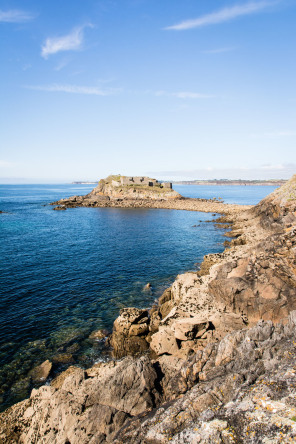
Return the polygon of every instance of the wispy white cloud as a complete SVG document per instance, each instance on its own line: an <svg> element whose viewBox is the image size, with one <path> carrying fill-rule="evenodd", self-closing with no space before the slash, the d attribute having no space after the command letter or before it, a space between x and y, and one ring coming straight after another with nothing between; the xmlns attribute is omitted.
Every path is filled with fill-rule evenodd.
<svg viewBox="0 0 296 444"><path fill-rule="evenodd" d="M66 67L68 65L69 61L65 60L63 60L59 63L58 63L54 69L55 71L59 71Z"/></svg>
<svg viewBox="0 0 296 444"><path fill-rule="evenodd" d="M0 10L0 23L21 23L29 21L34 19L35 17L36 16L32 14L21 10L12 9L14 10L8 10L6 11Z"/></svg>
<svg viewBox="0 0 296 444"><path fill-rule="evenodd" d="M212 98L216 96L204 94L193 92L186 91L176 92L158 91L154 94L157 96L162 96L175 97L181 99L203 99Z"/></svg>
<svg viewBox="0 0 296 444"><path fill-rule="evenodd" d="M250 137L255 138L275 138L288 137L292 137L296 136L296 131L276 131L274 132L267 132L259 134L250 134Z"/></svg>
<svg viewBox="0 0 296 444"><path fill-rule="evenodd" d="M41 55L46 59L50 55L55 54L62 51L72 51L81 49L82 47L84 36L84 28L93 26L89 24L75 28L69 34L62 36L57 37L47 38L41 49Z"/></svg>
<svg viewBox="0 0 296 444"><path fill-rule="evenodd" d="M222 23L239 17L248 15L256 13L273 5L277 2L274 1L255 1L247 3L224 8L218 11L202 16L195 19L186 20L174 25L163 28L166 30L186 30L199 27Z"/></svg>
<svg viewBox="0 0 296 444"><path fill-rule="evenodd" d="M203 50L202 53L205 54L214 54L225 53L233 51L237 49L237 47L225 47L223 48L219 48L208 50Z"/></svg>
<svg viewBox="0 0 296 444"><path fill-rule="evenodd" d="M52 84L54 85L34 86L25 86L25 88L38 91L53 92L61 92L73 94L93 95L100 96L107 96L116 94L120 92L120 90L114 88L102 89L98 87L81 86L73 85L68 85Z"/></svg>

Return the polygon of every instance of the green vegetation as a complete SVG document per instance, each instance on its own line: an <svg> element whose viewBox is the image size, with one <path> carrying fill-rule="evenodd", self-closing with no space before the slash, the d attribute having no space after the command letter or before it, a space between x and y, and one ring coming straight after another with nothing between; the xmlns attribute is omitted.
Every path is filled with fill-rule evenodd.
<svg viewBox="0 0 296 444"><path fill-rule="evenodd" d="M105 182L108 182L113 180L116 181L120 181L121 177L124 177L120 175L112 175L108 176L105 180Z"/></svg>

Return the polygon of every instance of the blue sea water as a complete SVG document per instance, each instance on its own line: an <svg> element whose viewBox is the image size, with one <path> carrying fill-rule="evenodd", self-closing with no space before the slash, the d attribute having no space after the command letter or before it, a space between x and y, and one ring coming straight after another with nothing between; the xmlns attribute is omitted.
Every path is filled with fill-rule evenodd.
<svg viewBox="0 0 296 444"><path fill-rule="evenodd" d="M202 185L177 185L173 188L185 197L198 198L203 198L208 199L221 197L225 203L247 205L256 205L261 200L277 188L276 186L248 185L241 186L229 185L215 185L210 186Z"/></svg>
<svg viewBox="0 0 296 444"><path fill-rule="evenodd" d="M53 359L55 372L65 369L70 363L87 367L97 360L104 358L105 351L101 342L90 340L89 335L92 331L101 328L110 329L121 308L129 306L149 307L173 281L178 273L197 269L205 254L223 251L224 232L207 221L216 217L205 213L172 210L95 208L79 208L53 212L50 202L75 194L87 194L94 185L0 185L0 226L0 403L3 408L29 395L33 383L27 373L46 359ZM218 186L180 186L173 187L184 196L205 198L220 197L229 203L255 204L272 191L275 187L255 186L250 187ZM149 281L153 287L150 292L143 288Z"/></svg>

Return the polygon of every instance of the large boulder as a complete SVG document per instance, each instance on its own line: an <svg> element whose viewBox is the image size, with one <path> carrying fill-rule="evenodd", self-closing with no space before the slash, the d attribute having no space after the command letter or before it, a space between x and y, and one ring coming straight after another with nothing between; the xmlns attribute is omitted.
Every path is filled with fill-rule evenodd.
<svg viewBox="0 0 296 444"><path fill-rule="evenodd" d="M112 348L113 357L120 358L129 355L136 355L146 351L149 347L146 337L149 332L149 322L148 311L146 310L135 308L126 308L121 310L119 315L114 322L113 328L113 332L109 340L109 342Z"/></svg>
<svg viewBox="0 0 296 444"><path fill-rule="evenodd" d="M143 357L137 360L128 358L116 363L112 362L95 367L92 371L86 372L81 369L68 371L65 378L60 378L59 383L54 386L43 386L38 390L33 390L31 398L11 408L2 414L0 428L0 442L28 444L34 442L41 442L45 444L62 443L80 444L113 442L114 435L129 418L142 414L153 409L158 401L159 395L155 388L157 376L155 371L148 358Z"/></svg>
<svg viewBox="0 0 296 444"><path fill-rule="evenodd" d="M49 376L52 369L52 364L48 359L41 364L33 369L30 373L30 375L32 378L33 382L44 382Z"/></svg>

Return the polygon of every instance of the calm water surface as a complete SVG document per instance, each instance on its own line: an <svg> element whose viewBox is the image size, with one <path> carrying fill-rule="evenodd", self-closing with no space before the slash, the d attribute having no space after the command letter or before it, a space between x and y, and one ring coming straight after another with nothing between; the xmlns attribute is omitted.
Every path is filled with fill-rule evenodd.
<svg viewBox="0 0 296 444"><path fill-rule="evenodd" d="M54 369L56 373L71 363L87 367L96 361L104 358L103 343L87 338L92 331L99 328L111 329L112 324L120 309L127 306L149 307L173 281L177 274L189 270L195 270L205 254L223 251L224 233L207 220L216 218L210 214L172 210L93 208L82 208L54 211L47 203L75 194L87 194L94 185L0 185L0 210L5 212L0 217L0 403L3 408L29 395L32 385L28 372L46 359L54 359ZM194 197L221 197L228 203L255 204L272 191L275 187L175 186L176 190L185 196ZM152 283L152 291L143 291L146 282Z"/></svg>

